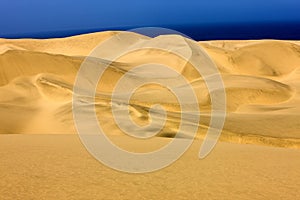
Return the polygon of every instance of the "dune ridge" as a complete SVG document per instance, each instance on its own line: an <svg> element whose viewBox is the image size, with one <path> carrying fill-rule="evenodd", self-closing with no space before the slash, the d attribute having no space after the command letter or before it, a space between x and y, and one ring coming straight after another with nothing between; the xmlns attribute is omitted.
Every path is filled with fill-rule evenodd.
<svg viewBox="0 0 300 200"><path fill-rule="evenodd" d="M213 59L222 75L227 95L227 103L228 115L221 140L238 143L247 143L296 148L300 148L300 125L299 121L300 101L299 91L300 87L300 46L298 41L291 41L260 40L262 41L210 41L198 43ZM29 39L9 40L0 38L0 134L12 133L17 134L46 134L75 133L72 115L72 104L73 86L76 75L82 63L92 50L100 43L119 32L102 32L65 38L41 40ZM102 113L98 120L111 135L119 135L123 134L114 123L112 119L110 104L111 94L118 79L137 65L153 60L169 66L176 70L185 77L196 92L201 112L198 137L203 138L210 119L210 95L218 95L218 90L208 93L207 88L201 76L197 74L190 64L172 54L156 50L144 50L130 53L113 62L104 74L98 85L95 104L97 112ZM167 109L168 119L165 128L157 135L163 137L173 137L178 129L180 110L176 98L167 89L153 85L148 85L137 90L130 101L129 108L132 119L139 124L149 124L148 112L152 104L159 103ZM164 36L152 39L138 34L128 33L132 38L136 38L140 45L163 40L168 40L175 45L183 42L173 36ZM106 60L97 58L89 59L92 65L105 66ZM167 79L179 88L184 86L176 84L177 77L167 75L161 78ZM136 82L145 78L132 73L128 84ZM107 50L106 55L115 50L112 48ZM124 43L115 45L127 45ZM123 103L121 98L119 103Z"/></svg>

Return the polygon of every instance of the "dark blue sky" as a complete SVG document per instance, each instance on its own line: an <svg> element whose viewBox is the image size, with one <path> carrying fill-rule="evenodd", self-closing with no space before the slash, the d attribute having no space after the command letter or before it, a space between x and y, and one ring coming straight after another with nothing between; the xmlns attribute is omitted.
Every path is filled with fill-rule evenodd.
<svg viewBox="0 0 300 200"><path fill-rule="evenodd" d="M300 23L300 0L193 0L124 0L95 0L87 1L65 0L53 0L49 1L41 0L1 0L0 3L0 37L7 37L11 35L20 35L28 33L75 30L102 29L109 29L115 27L165 26L168 25L179 26L183 25L198 26L205 24L230 24L265 23L269 22L280 23Z"/></svg>

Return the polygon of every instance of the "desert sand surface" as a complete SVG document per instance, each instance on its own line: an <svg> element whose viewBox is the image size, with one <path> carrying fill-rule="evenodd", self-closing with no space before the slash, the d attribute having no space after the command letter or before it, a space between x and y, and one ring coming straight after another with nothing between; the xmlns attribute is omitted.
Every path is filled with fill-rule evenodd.
<svg viewBox="0 0 300 200"><path fill-rule="evenodd" d="M0 135L0 155L1 159L0 172L0 199L6 200L25 199L128 199L262 199L299 199L300 152L295 149L289 149L251 145L224 143L219 143L211 154L203 160L199 160L197 157L201 140L196 140L189 150L177 162L162 170L151 173L138 175L118 172L102 165L87 152L76 135ZM171 138L154 138L149 141L149 145L134 143L122 136L113 136L113 142L125 144L131 151L150 150L168 142Z"/></svg>
<svg viewBox="0 0 300 200"><path fill-rule="evenodd" d="M180 122L180 107L174 95L168 90L155 84L144 86L135 91L128 106L122 102L122 96L126 91L126 86L118 95L119 109L129 108L129 113L134 122L140 125L148 124L151 120L148 116L151 105L159 103L164 107L168 115L165 126L159 133L146 144L126 136L115 123L111 111L111 103L112 93L118 80L127 73L131 73L127 81L130 86L144 79L144 75L132 73L132 69L136 66L154 61L168 66L184 76L195 92L201 112L198 132L192 148L174 164L163 170L149 174L137 175L124 174L107 168L94 159L87 153L76 134L73 117L72 106L73 88L78 70L84 61L92 66L88 76L93 74L93 66L102 67L109 62L108 58L120 49L134 44L138 47L166 44L175 49L180 48L197 54L196 49L189 45L184 38L168 35L151 38L133 33L127 33L128 40L116 40L112 46L106 47L102 57L87 59L87 57L96 46L116 35L120 32L101 32L65 38L41 40L31 39L0 39L0 151L2 163L0 167L0 199L194 199L295 199L299 197L300 141L300 43L296 41L263 40L255 41L207 41L198 43L213 60L221 74L225 86L227 115L224 128L219 142L211 154L202 161L197 158L198 152L209 125L211 114L211 104L210 95L218 95L218 89L209 93L203 78L197 73L191 64L171 53L159 50L147 49L131 52L114 60L106 70L96 89L95 106L99 122L107 135L122 148L134 151L149 151L166 144L176 135ZM178 77L171 74L159 74L158 79L166 79L178 89L186 87L177 83ZM190 139L189 133L184 133L182 140Z"/></svg>

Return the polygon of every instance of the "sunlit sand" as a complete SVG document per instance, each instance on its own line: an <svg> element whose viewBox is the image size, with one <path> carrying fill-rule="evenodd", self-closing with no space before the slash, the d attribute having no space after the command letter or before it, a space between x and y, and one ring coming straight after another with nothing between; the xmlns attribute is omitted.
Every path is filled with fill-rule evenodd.
<svg viewBox="0 0 300 200"><path fill-rule="evenodd" d="M198 159L198 152L209 125L211 106L210 95L218 95L218 91L209 93L203 79L189 63L175 55L158 50L145 50L132 52L114 61L104 74L96 90L95 104L99 121L108 136L122 148L135 152L148 152L167 144L176 134L180 121L180 107L174 95L165 88L152 84L139 88L133 95L129 106L130 116L137 124L144 125L150 122L148 112L151 105L159 103L165 108L168 114L166 125L156 136L148 141L139 141L126 136L115 123L111 111L111 94L118 79L135 66L154 60L172 68L184 76L196 93L201 112L198 132L192 148L179 160L165 169L150 174L138 175L125 174L109 169L89 155L76 134L72 111L73 86L78 70L85 59L98 44L119 33L117 32L103 32L58 39L37 40L31 39L20 39L16 40L0 39L0 156L1 160L0 171L0 199L144 199L248 199L299 199L300 149L300 94L300 43L293 41L263 40L255 41L210 41L198 43L212 58L221 74L224 82L227 98L227 117L220 141L211 154L203 160ZM131 33L142 41L152 42L151 38ZM155 41L170 39L171 36L162 36ZM115 47L107 48L107 55L115 51ZM131 83L142 78L132 75ZM108 61L97 59L100 67ZM174 81L177 77L163 77ZM189 139L188 133L181 139ZM171 39L175 44L181 41Z"/></svg>

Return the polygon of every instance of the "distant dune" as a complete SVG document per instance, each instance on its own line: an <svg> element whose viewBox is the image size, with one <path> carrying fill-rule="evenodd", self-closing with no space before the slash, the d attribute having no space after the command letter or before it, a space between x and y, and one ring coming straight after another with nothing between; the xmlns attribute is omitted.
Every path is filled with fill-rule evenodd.
<svg viewBox="0 0 300 200"><path fill-rule="evenodd" d="M261 41L211 41L198 43L213 59L222 75L227 95L227 104L228 114L221 140L239 143L248 143L300 148L300 94L300 43L293 41L259 40ZM72 114L72 100L74 80L82 62L98 44L116 34L118 32L103 32L58 39L37 40L33 39L20 39L16 40L0 39L0 134L46 134L75 133ZM97 88L96 109L102 113L99 119L109 134L116 135L123 134L114 123L110 110L110 96L118 79L134 66L148 62L154 58L161 63L169 66L185 76L196 92L201 112L201 118L198 138L203 138L210 120L210 97L203 79L197 74L190 64L170 53L150 50L146 51L135 52L121 58L106 71ZM149 122L148 111L151 105L155 103L160 103L167 109L169 116L165 127L157 136L172 137L176 134L180 120L178 115L179 107L175 97L163 88L151 85L136 91L129 106L131 116L137 123L144 124ZM150 38L132 33L136 37L146 41L151 42ZM170 36L164 36L156 40L169 40L175 42ZM132 82L143 78L132 75ZM118 47L112 47L107 49L108 54ZM99 67L107 61L99 59ZM167 77L172 81L176 82L176 77ZM212 96L219 91L213 91Z"/></svg>

